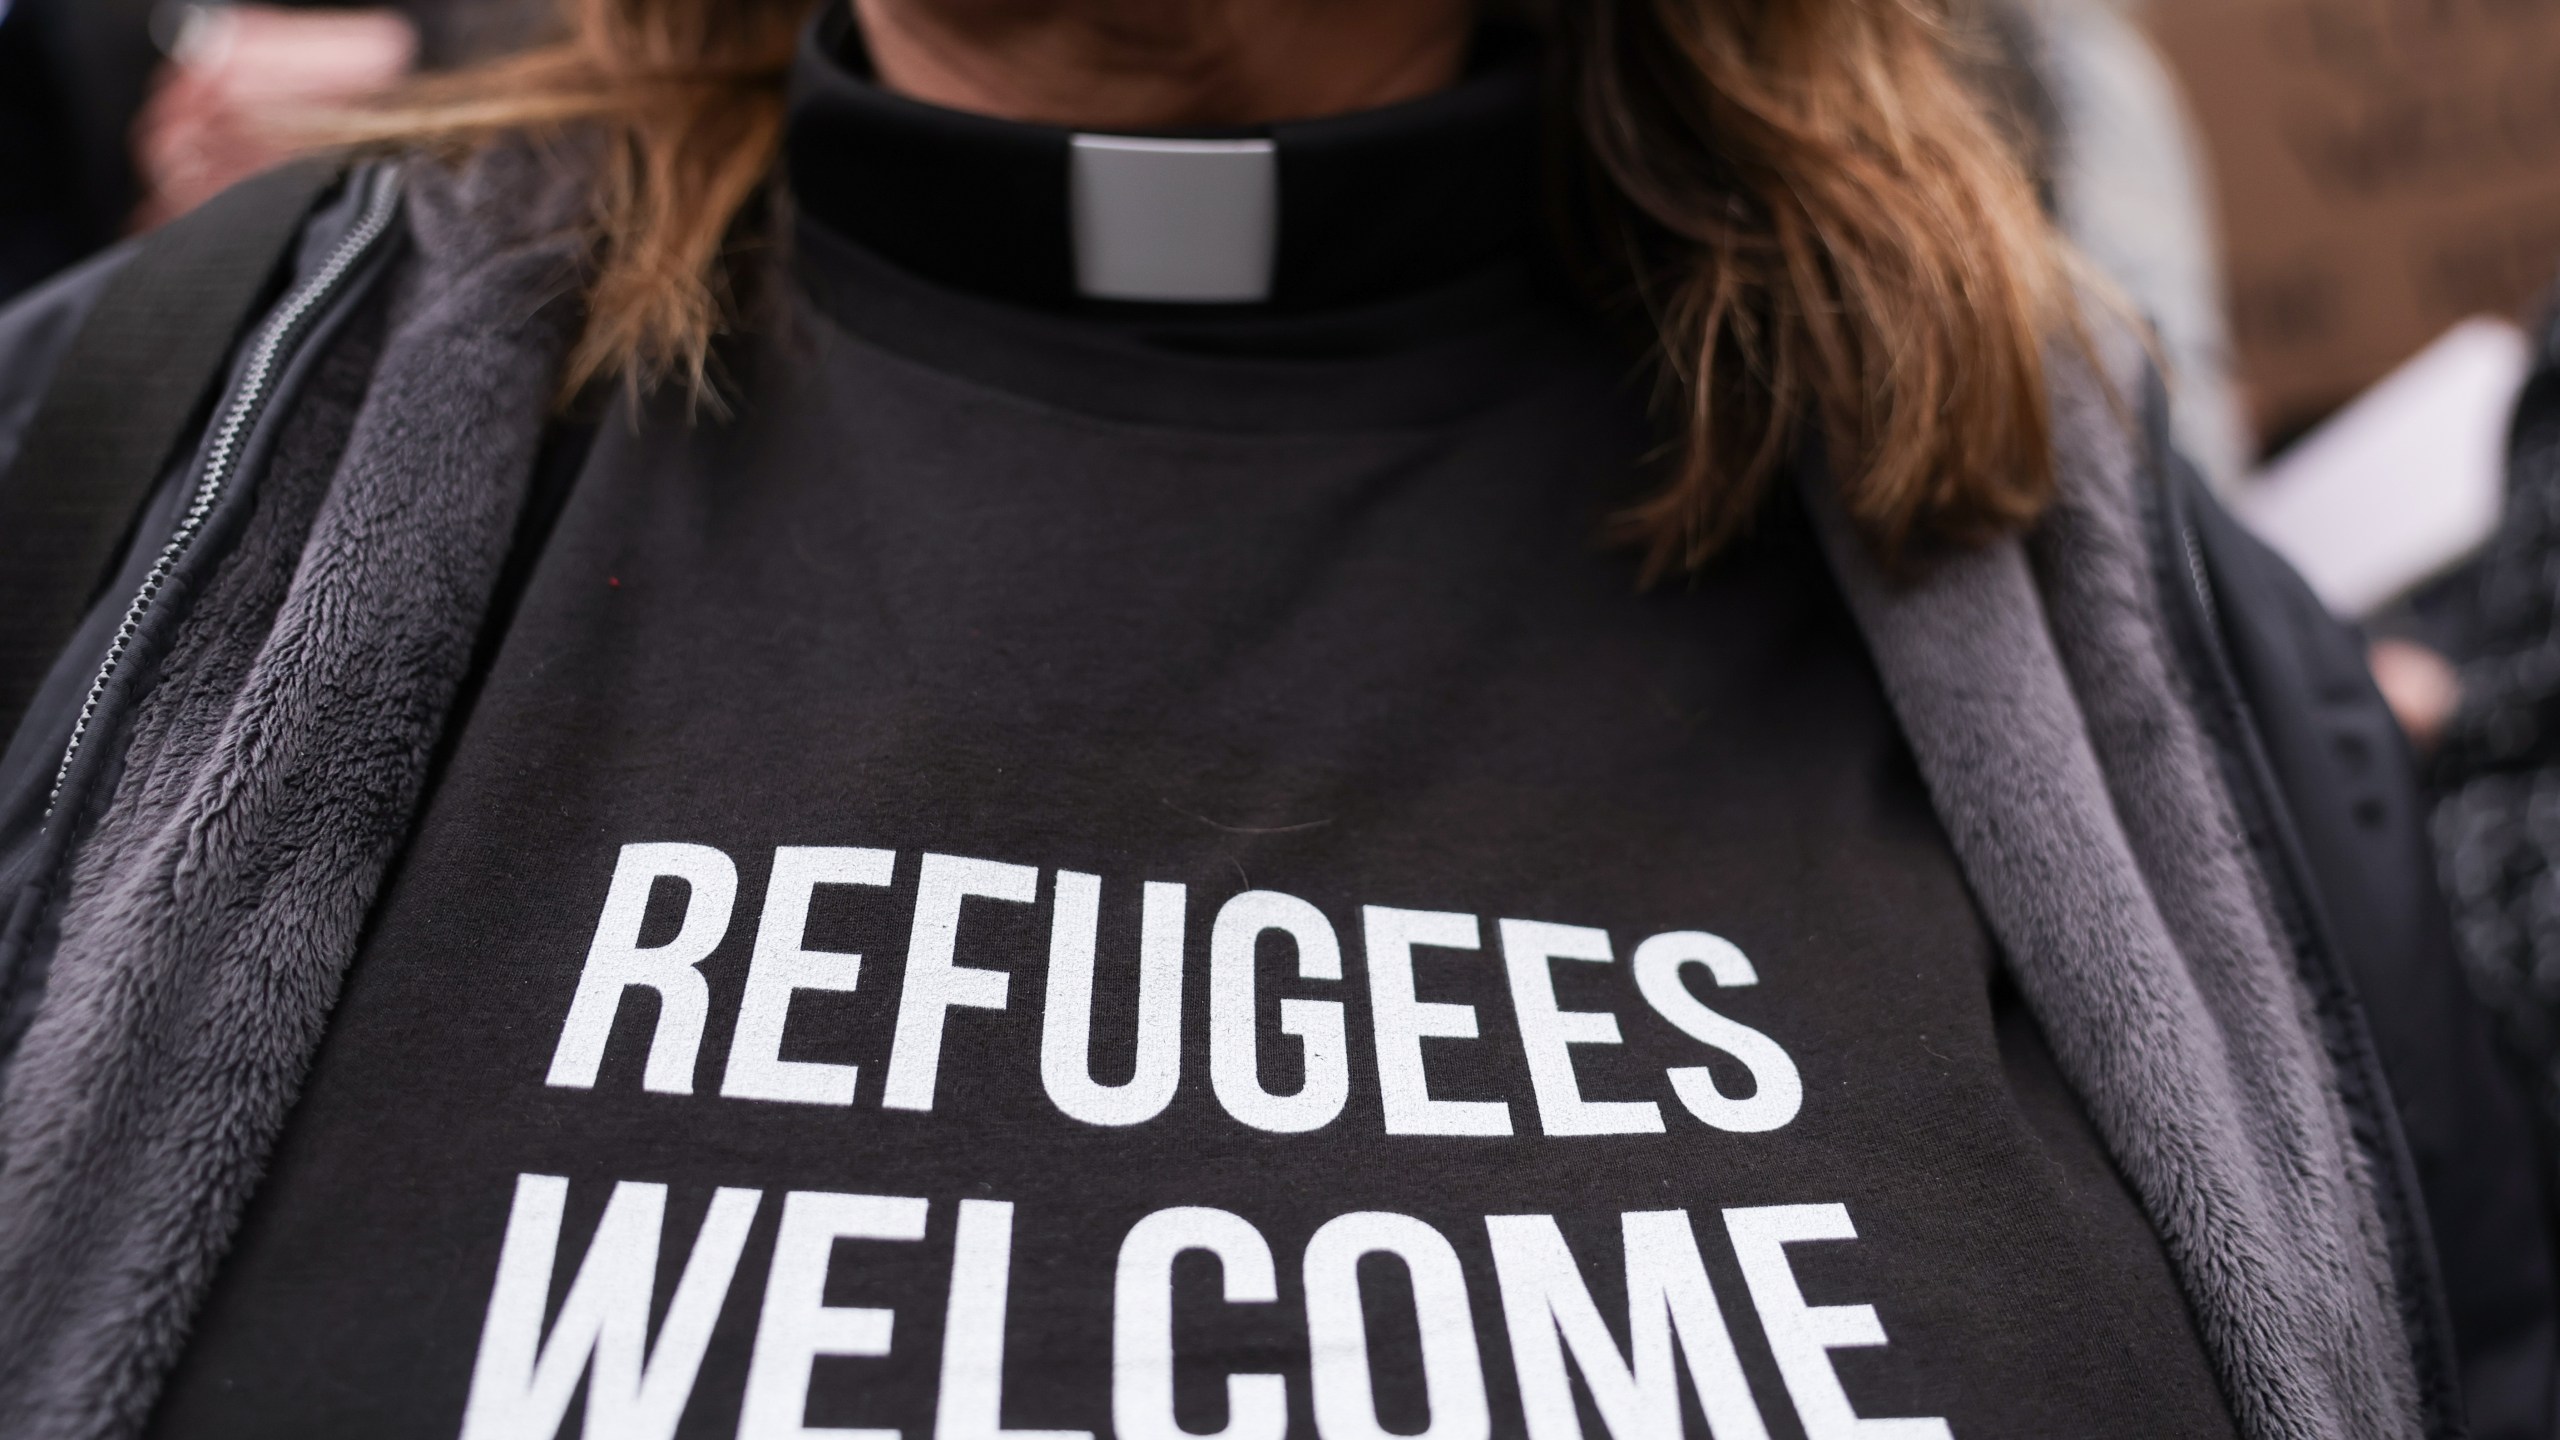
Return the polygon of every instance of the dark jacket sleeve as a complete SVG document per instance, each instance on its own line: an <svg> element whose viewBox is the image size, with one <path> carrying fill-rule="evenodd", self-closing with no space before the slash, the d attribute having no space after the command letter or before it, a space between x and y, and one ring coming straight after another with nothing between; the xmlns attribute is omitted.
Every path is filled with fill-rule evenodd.
<svg viewBox="0 0 2560 1440"><path fill-rule="evenodd" d="M23 436L61 358L107 282L129 252L121 248L71 269L0 308L0 474L13 462Z"/></svg>
<svg viewBox="0 0 2560 1440"><path fill-rule="evenodd" d="M122 599L138 586L156 547L137 538L128 542L116 571L40 685L14 735L0 736L0 1067L31 1016L32 990L24 958L36 949L44 899L34 881L55 768L87 691L89 680L121 617ZM0 310L0 477L5 477L52 376L80 325L127 252L120 249L67 272ZM134 527L135 537L166 534L184 497L175 470L150 498Z"/></svg>
<svg viewBox="0 0 2560 1440"><path fill-rule="evenodd" d="M0 310L0 483L6 478L56 368L96 300L127 252L119 250L69 271ZM95 608L40 688L15 735L0 735L0 879L7 878L18 840L40 822L51 773L42 756L55 732L66 733L86 680L77 675L103 647L114 617ZM155 494L150 509L166 509L173 496ZM128 555L120 570L134 568L135 557Z"/></svg>
<svg viewBox="0 0 2560 1440"><path fill-rule="evenodd" d="M112 572L101 577L96 599L35 695L15 735L0 735L0 925L9 925L14 894L50 794L53 772L94 672L135 590L170 532L185 500L193 447L184 445L128 527L128 538ZM140 242L129 242L60 276L0 309L0 484L7 472L72 340L107 286ZM349 185L319 207L305 224L289 268L293 276L309 274L354 221L362 206L361 187ZM0 929L0 1058L10 1049L8 964L19 928Z"/></svg>
<svg viewBox="0 0 2560 1440"><path fill-rule="evenodd" d="M2289 567L2222 511L2190 474L2180 474L2215 595L2225 645L2312 875L2339 959L2360 997L2414 1158L2449 1304L2468 1411L2479 1440L2518 1440L2554 1435L2555 1369L2560 1367L2560 1323L2538 1127L2464 981L2437 881L2414 757L2370 678L2361 637L2330 614Z"/></svg>

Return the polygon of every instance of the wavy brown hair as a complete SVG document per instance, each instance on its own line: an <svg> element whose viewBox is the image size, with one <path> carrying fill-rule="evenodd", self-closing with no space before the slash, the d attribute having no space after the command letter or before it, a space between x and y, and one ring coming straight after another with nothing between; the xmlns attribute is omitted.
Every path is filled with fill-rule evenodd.
<svg viewBox="0 0 2560 1440"><path fill-rule="evenodd" d="M2012 148L1961 64L1962 36L1941 0L1513 0L1549 37L1571 120L1570 159L1586 183L1569 204L1651 324L1662 399L1676 430L1663 485L1621 518L1654 574L1700 564L1747 526L1772 478L1809 438L1820 437L1852 516L1889 552L1916 538L1967 542L2019 527L2036 515L2052 488L2044 349L2077 331L2069 263ZM783 83L801 25L821 0L562 0L560 39L527 52L424 84L363 123L369 139L454 148L509 135L585 136L601 153L592 205L597 261L567 385L615 376L642 387L673 381L705 391L714 341L734 307L741 227L769 192L782 127Z"/></svg>

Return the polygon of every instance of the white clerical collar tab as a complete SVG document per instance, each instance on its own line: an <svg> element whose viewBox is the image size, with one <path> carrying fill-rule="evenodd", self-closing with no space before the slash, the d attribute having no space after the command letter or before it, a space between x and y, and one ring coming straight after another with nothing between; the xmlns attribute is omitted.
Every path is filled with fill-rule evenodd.
<svg viewBox="0 0 2560 1440"><path fill-rule="evenodd" d="M1277 245L1278 211L1276 149L1269 139L1193 140L1078 134L1071 136L1070 221L1078 291L1088 298L1165 303L1254 303L1269 299Z"/></svg>

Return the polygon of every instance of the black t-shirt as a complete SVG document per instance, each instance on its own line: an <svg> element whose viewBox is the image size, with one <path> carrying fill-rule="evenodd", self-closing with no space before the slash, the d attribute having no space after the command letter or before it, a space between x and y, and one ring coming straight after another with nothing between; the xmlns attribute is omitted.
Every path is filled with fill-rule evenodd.
<svg viewBox="0 0 2560 1440"><path fill-rule="evenodd" d="M529 576L347 987L301 1102L155 1422L159 1435L1095 1437L1656 1436L2228 1436L2230 1424L2165 1260L2015 1000L1800 513L1781 498L1752 538L1695 578L1641 590L1633 557L1598 539L1653 439L1623 351L1537 280L1497 190L1517 180L1517 89L1464 93L1361 124L1476 156L1404 175L1374 146L1336 146L1400 185L1462 187L1439 283L1382 275L1326 251L1282 166L1283 253L1325 260L1249 312L1143 312L939 276L929 247L890 266L810 169L877 119L940 123L863 91L819 49L804 62L792 165L809 209L792 318L739 358L740 412L690 425L674 406L605 423Z"/></svg>

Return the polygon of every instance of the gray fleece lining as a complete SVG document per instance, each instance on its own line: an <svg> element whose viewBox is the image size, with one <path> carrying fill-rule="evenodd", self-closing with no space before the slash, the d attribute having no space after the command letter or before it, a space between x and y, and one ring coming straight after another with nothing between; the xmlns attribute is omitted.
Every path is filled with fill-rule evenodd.
<svg viewBox="0 0 2560 1440"><path fill-rule="evenodd" d="M2423 1433L2409 1341L2399 1318L2391 1261L2364 1158L2353 1139L2307 993L2297 980L2239 825L2166 649L2164 622L2139 519L2140 487L2152 484L2119 405L2086 367L2055 367L2062 498L2030 539L1936 559L1916 583L1888 579L1853 534L1827 487L1810 490L1825 544L1970 884L2064 1072L2163 1240L2244 1434L2254 1440L2411 1436Z"/></svg>

